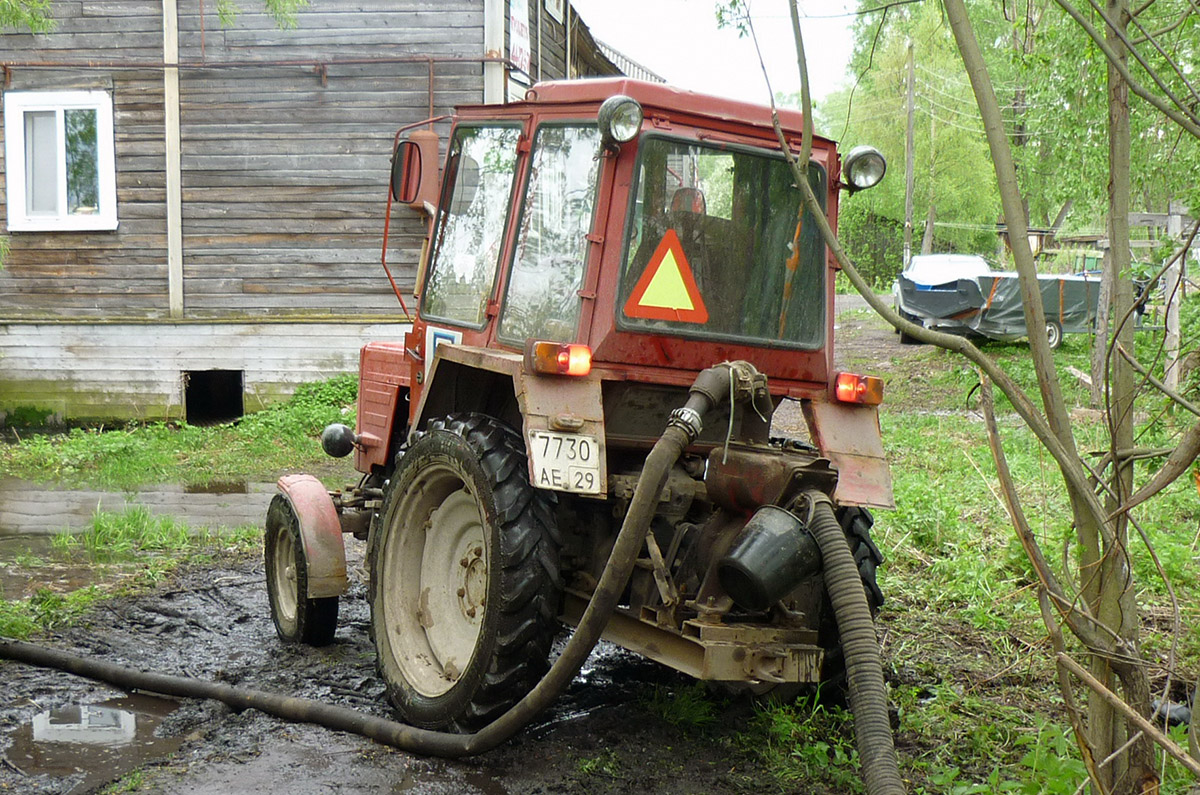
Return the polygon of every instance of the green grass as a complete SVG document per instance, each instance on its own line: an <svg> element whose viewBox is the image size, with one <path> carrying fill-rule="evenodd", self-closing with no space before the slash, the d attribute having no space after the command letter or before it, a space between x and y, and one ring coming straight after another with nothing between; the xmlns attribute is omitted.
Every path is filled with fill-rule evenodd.
<svg viewBox="0 0 1200 795"><path fill-rule="evenodd" d="M357 383L355 375L344 375L321 383L300 385L291 399L245 417L230 425L202 427L160 422L114 429L78 428L59 434L35 435L11 445L0 446L0 474L38 481L53 481L127 489L164 482L199 484L225 481L266 480L286 469L302 469L330 461L320 449L319 436L324 426L335 421L353 425Z"/></svg>
<svg viewBox="0 0 1200 795"><path fill-rule="evenodd" d="M704 685L698 682L689 687L681 688L669 688L657 685L641 703L650 712L665 721L681 729L700 729L711 725L717 718L718 706L709 696Z"/></svg>
<svg viewBox="0 0 1200 795"><path fill-rule="evenodd" d="M115 595L137 592L157 586L183 563L209 563L218 555L246 555L261 550L261 529L254 527L214 530L192 530L171 517L154 517L141 505L119 514L97 511L87 529L79 535L61 534L53 540L54 560L30 559L16 566L34 570L51 565L85 565L95 569L95 579L102 583L62 593L46 588L39 589L28 599L0 600L0 637L23 638L76 623L97 602Z"/></svg>
<svg viewBox="0 0 1200 795"><path fill-rule="evenodd" d="M108 595L100 587L90 586L63 594L46 589L39 589L27 600L0 600L0 637L23 639L36 633L65 627L75 622L93 606Z"/></svg>
<svg viewBox="0 0 1200 795"><path fill-rule="evenodd" d="M580 774L586 777L600 776L614 778L620 774L620 761L615 751L611 749L606 749L595 756L581 758L577 764Z"/></svg>

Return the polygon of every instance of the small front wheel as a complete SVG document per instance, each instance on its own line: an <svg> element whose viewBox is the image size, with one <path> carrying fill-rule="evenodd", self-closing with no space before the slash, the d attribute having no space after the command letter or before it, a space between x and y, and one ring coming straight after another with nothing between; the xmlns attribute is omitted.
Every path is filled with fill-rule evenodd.
<svg viewBox="0 0 1200 795"><path fill-rule="evenodd" d="M336 632L338 611L338 597L307 599L308 571L298 520L288 500L281 494L274 497L268 509L264 544L267 587L272 618L280 638L286 642L322 646L332 643Z"/></svg>

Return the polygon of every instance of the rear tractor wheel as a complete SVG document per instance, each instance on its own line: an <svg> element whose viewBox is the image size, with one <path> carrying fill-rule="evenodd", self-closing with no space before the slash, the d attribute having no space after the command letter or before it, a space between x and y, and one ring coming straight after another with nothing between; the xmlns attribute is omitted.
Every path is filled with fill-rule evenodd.
<svg viewBox="0 0 1200 795"><path fill-rule="evenodd" d="M323 646L333 642L337 625L338 597L308 598L308 570L298 520L288 500L282 495L276 495L269 506L266 523L264 545L268 596L272 618L279 636L284 642Z"/></svg>
<svg viewBox="0 0 1200 795"><path fill-rule="evenodd" d="M437 421L407 449L388 485L378 533L373 533L369 595L378 666L390 700L407 722L422 727L471 731L485 725L529 692L545 670L561 597L552 495L529 485L524 444L514 431L488 416L467 413Z"/></svg>

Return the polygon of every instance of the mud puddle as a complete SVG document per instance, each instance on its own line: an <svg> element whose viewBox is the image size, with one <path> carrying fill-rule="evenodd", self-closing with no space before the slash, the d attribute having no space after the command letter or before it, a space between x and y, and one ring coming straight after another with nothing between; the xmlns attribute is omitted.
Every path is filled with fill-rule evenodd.
<svg viewBox="0 0 1200 795"><path fill-rule="evenodd" d="M708 728L680 729L665 721L651 703L692 685L689 679L604 643L558 703L510 742L478 758L459 761L426 759L309 725L290 724L251 710L237 713L216 702L184 700L152 730L157 738L183 738L176 750L158 746L137 770L140 793L277 793L285 783L289 795L327 792L502 795L508 793L731 793L775 791L774 781L738 737L753 717L749 705L731 700ZM392 717L374 663L374 649L368 637L369 609L362 566L363 544L347 538L352 587L341 602L337 636L333 645L319 649L281 644L270 620L260 560L244 560L182 571L174 581L148 594L105 601L81 624L43 640L46 644L139 669L195 677L338 704L372 715ZM0 752L11 764L0 764L0 791L39 794L95 791L99 784L91 772L31 769L19 761L36 715L82 704L99 706L125 693L61 673L0 661Z"/></svg>
<svg viewBox="0 0 1200 795"><path fill-rule="evenodd" d="M52 540L57 534L81 531L88 527L97 511L120 513L138 506L144 507L156 516L186 517L186 524L193 529L231 527L260 524L276 488L271 483L218 483L201 487L165 486L128 493L83 489L61 489L12 478L0 478L0 599L25 599L40 589L65 592L95 584L101 573L93 566L71 561L70 557L54 548Z"/></svg>
<svg viewBox="0 0 1200 795"><path fill-rule="evenodd" d="M149 762L172 753L184 742L182 738L157 736L156 727L178 706L175 701L139 694L94 704L76 703L41 711L12 733L12 742L4 756L6 765L25 776L73 777L78 782L65 792L84 792L105 784Z"/></svg>

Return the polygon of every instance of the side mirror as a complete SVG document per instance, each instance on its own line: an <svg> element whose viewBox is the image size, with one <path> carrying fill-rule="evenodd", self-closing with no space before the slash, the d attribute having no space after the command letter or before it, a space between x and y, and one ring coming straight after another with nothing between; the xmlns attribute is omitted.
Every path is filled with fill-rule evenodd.
<svg viewBox="0 0 1200 795"><path fill-rule="evenodd" d="M431 130L417 130L396 145L392 158L389 190L393 201L407 204L415 210L423 211L425 204L436 202L438 190L438 155L440 144L440 137Z"/></svg>
<svg viewBox="0 0 1200 795"><path fill-rule="evenodd" d="M392 162L390 188L393 200L401 203L410 204L417 200L422 179L422 161L420 144L412 140L404 140L398 144L393 154Z"/></svg>

